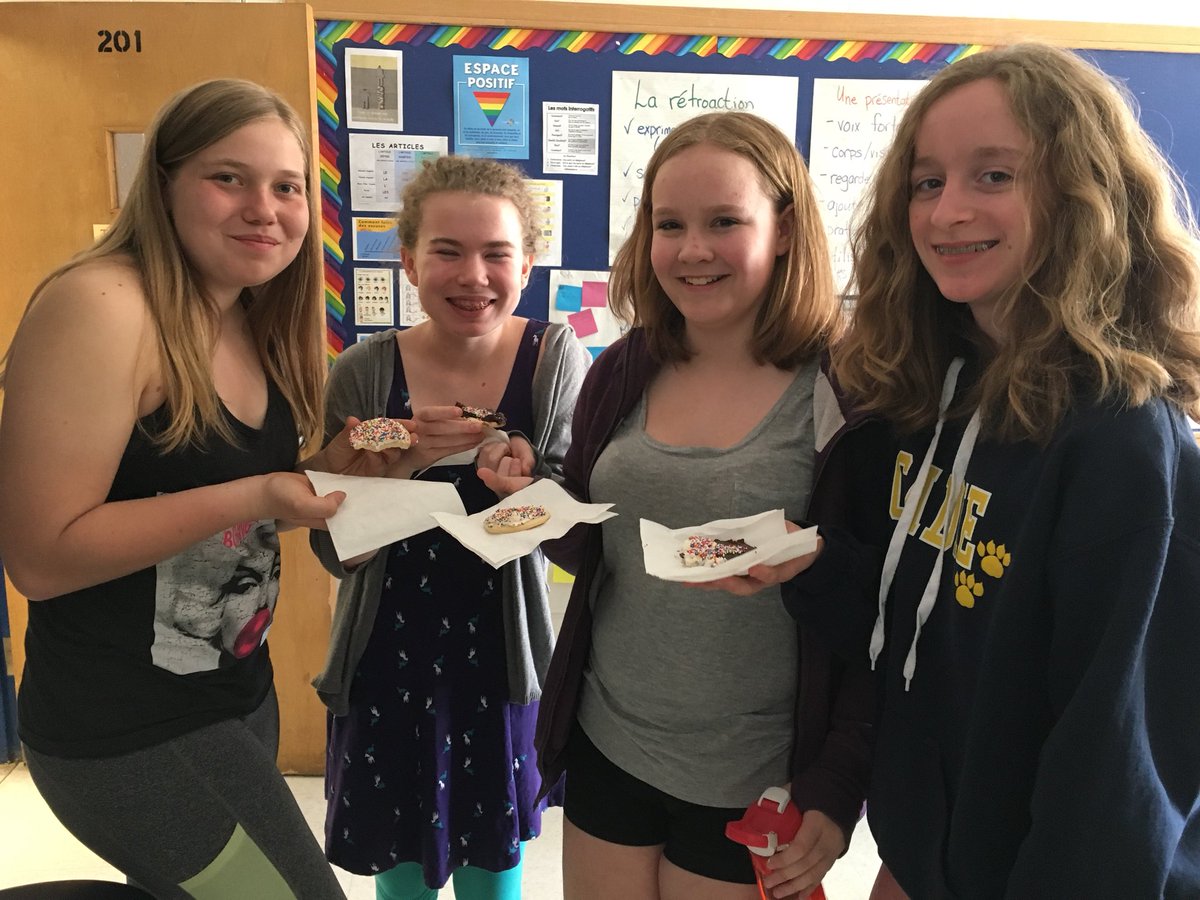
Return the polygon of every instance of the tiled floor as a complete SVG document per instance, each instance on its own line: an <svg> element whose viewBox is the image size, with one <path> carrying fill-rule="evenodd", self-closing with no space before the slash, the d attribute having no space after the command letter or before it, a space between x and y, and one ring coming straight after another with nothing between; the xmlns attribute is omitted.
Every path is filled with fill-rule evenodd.
<svg viewBox="0 0 1200 900"><path fill-rule="evenodd" d="M60 826L42 801L24 765L0 763L0 888L40 881L79 878L122 880L120 874L88 851ZM556 809L544 817L544 834L527 847L523 890L528 900L562 900L560 854L562 812ZM838 862L824 882L830 900L863 900L868 894L878 863L872 838L865 824L857 829L850 852ZM325 812L320 779L309 777L287 778L314 832L319 836ZM374 900L374 891L370 878L338 873L349 900ZM451 887L443 892L443 900L454 897Z"/></svg>

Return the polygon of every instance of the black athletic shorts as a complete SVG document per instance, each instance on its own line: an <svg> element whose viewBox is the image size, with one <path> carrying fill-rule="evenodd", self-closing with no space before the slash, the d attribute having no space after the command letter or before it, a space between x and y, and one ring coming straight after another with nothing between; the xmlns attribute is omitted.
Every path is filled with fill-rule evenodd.
<svg viewBox="0 0 1200 900"><path fill-rule="evenodd" d="M576 724L567 749L567 772L564 813L571 823L590 835L609 842L626 846L664 846L664 854L672 863L689 872L720 881L741 884L754 884L755 878L747 848L725 837L725 824L742 817L745 808L723 808L703 806L677 799L628 774L606 758Z"/></svg>

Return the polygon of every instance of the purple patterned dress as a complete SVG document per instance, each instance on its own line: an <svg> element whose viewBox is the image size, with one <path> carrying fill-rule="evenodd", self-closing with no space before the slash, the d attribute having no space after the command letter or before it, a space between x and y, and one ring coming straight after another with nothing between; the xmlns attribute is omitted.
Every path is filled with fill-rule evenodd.
<svg viewBox="0 0 1200 900"><path fill-rule="evenodd" d="M540 834L543 805L534 802L540 784L532 742L538 703L520 706L508 702L500 574L439 528L390 545L383 590L375 625L351 686L349 715L328 717L326 853L332 863L357 874L374 874L411 860L422 863L427 886L441 888L456 867L470 865L492 871L508 870L520 861L520 843ZM512 430L533 433L531 384L546 323L529 320L500 407ZM495 495L477 478L473 465L433 467L420 478L454 483L469 514L496 504ZM386 412L389 417L412 417L402 362L397 348L393 384Z"/></svg>

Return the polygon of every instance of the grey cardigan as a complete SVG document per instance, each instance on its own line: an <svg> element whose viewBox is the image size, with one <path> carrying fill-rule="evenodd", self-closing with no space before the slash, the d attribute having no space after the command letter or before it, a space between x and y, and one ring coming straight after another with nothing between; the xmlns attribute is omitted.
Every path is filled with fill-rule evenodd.
<svg viewBox="0 0 1200 900"><path fill-rule="evenodd" d="M340 581L325 668L312 682L322 702L337 716L348 713L350 686L374 624L382 590L387 554L382 551L350 573L342 566L326 531L310 531L310 544L322 565ZM549 608L545 558L540 550L505 565L502 570L504 623L510 702L526 704L539 698L553 648L553 632ZM534 435L528 436L540 460L536 474L561 480L562 462L570 441L571 420L579 390L591 358L567 325L550 324L544 333L542 349L533 380ZM325 442L338 433L349 415L365 419L384 415L394 376L394 329L378 333L346 349L333 366L326 390Z"/></svg>

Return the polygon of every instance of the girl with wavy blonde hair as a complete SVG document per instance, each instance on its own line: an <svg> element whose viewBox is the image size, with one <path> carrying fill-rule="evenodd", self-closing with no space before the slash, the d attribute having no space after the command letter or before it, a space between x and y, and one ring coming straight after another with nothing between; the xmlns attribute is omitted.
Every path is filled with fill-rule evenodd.
<svg viewBox="0 0 1200 900"><path fill-rule="evenodd" d="M908 108L872 189L854 243L859 300L848 336L833 354L839 383L874 421L860 423L838 461L858 474L846 529L823 528L824 548L783 595L794 615L829 631L852 657L866 656L881 673L883 688L868 814L884 865L872 897L1198 896L1200 887L1200 731L1177 724L1200 720L1200 603L1200 453L1186 417L1200 407L1198 243L1178 183L1137 121L1124 90L1074 53L1038 45L1020 45L971 57L937 73Z"/></svg>
<svg viewBox="0 0 1200 900"><path fill-rule="evenodd" d="M1074 391L1083 386L1096 397L1124 393L1135 406L1159 396L1200 419L1200 334L1196 299L1200 291L1200 261L1187 195L1155 145L1138 124L1129 93L1079 56L1030 44L976 55L944 69L913 101L878 172L853 240L858 293L855 326L835 355L834 366L842 385L869 409L909 429L934 422L942 377L952 354L951 338L972 338L976 328L965 308L945 302L914 244L908 227L916 137L927 109L961 86L988 78L1003 86L1013 117L1031 143L1026 173L1015 186L1028 200L1029 227L1036 236L1016 278L1006 285L995 310L1008 338L989 349L990 364L970 398L984 408L984 429L1005 438L1048 439L1066 411Z"/></svg>

